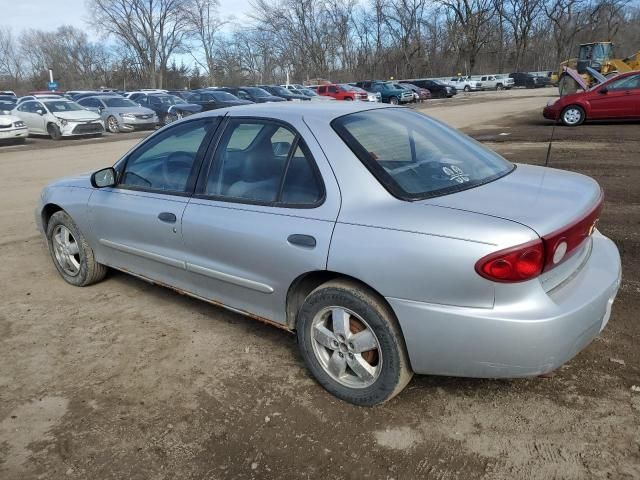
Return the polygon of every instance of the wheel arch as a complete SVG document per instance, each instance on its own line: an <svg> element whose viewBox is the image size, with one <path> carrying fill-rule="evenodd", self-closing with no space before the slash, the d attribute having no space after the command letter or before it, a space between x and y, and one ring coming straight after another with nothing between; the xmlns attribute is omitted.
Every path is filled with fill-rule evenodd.
<svg viewBox="0 0 640 480"><path fill-rule="evenodd" d="M381 301L389 310L394 317L401 331L402 330L392 307L383 295L370 285L352 276L339 272L328 270L318 270L304 273L296 278L291 284L287 292L286 301L286 327L292 330L296 329L297 314L304 302L306 298L311 292L324 283L334 280L346 280L356 284Z"/></svg>
<svg viewBox="0 0 640 480"><path fill-rule="evenodd" d="M46 232L49 220L53 214L59 211L65 211L60 205L51 202L44 205L40 213L42 222L43 230Z"/></svg>

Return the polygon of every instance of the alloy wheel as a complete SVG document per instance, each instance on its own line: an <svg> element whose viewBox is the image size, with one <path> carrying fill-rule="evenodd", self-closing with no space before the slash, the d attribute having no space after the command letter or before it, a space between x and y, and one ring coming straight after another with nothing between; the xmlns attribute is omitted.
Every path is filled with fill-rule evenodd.
<svg viewBox="0 0 640 480"><path fill-rule="evenodd" d="M112 133L117 133L119 130L119 126L117 121L115 117L111 116L112 117L109 117L107 122L109 131Z"/></svg>
<svg viewBox="0 0 640 480"><path fill-rule="evenodd" d="M76 276L80 271L80 252L78 243L69 229L63 225L59 225L55 227L52 237L52 245L56 261L60 268L69 276Z"/></svg>
<svg viewBox="0 0 640 480"><path fill-rule="evenodd" d="M324 308L317 313L312 321L311 330L312 343L314 354L324 371L335 381L350 388L365 388L373 384L380 375L383 360L379 342L374 332L364 320L354 312L343 307L334 306Z"/></svg>
<svg viewBox="0 0 640 480"><path fill-rule="evenodd" d="M582 117L582 112L577 108L573 107L565 110L563 114L563 119L567 124L572 125L576 125L581 121Z"/></svg>

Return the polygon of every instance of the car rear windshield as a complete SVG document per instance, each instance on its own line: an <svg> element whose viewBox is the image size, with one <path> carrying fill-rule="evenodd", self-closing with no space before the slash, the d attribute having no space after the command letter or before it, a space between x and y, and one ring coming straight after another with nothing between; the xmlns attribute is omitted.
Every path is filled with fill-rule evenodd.
<svg viewBox="0 0 640 480"><path fill-rule="evenodd" d="M384 108L345 115L334 120L331 125L338 134L371 172L394 196L406 200L416 200L444 195L471 188L494 180L511 172L515 166L477 142L453 129L414 111L403 108Z"/></svg>

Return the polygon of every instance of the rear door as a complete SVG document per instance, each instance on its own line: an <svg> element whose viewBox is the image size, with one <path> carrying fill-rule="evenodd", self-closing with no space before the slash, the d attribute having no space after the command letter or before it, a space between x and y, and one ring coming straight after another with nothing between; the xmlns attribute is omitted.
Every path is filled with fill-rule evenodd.
<svg viewBox="0 0 640 480"><path fill-rule="evenodd" d="M182 225L187 254L186 266L191 275L188 289L202 297L280 323L286 320L285 306L288 289L295 279L306 272L326 269L330 240L340 205L339 191L333 174L321 149L302 120L294 126L275 120L238 117L228 119L213 158L199 180L196 192L186 209Z"/></svg>

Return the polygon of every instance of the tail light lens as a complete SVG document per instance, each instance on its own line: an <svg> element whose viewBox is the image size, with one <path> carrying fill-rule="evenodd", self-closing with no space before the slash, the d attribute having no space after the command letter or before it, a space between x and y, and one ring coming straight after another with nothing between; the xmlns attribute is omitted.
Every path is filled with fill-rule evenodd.
<svg viewBox="0 0 640 480"><path fill-rule="evenodd" d="M476 272L485 278L496 282L511 283L529 280L555 267L570 258L577 249L593 232L603 206L603 195L601 194L598 203L585 216L563 228L544 236L540 239L503 250L490 254L480 259L475 266Z"/></svg>
<svg viewBox="0 0 640 480"><path fill-rule="evenodd" d="M542 240L537 240L528 243L493 253L484 257L477 262L475 267L478 274L492 281L508 283L525 281L533 278L539 275L543 271L545 257L544 246Z"/></svg>

